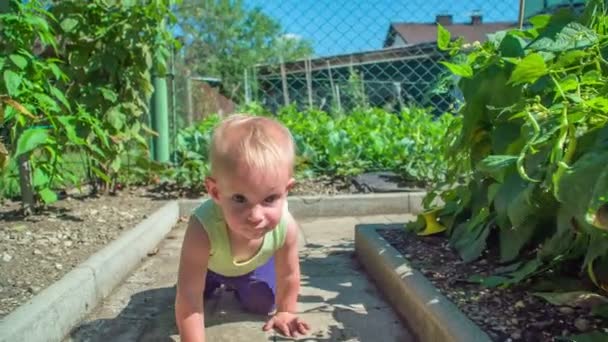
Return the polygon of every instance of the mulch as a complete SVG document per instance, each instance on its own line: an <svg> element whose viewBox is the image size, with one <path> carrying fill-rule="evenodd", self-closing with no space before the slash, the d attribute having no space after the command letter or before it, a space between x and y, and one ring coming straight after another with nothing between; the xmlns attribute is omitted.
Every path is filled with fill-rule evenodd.
<svg viewBox="0 0 608 342"><path fill-rule="evenodd" d="M591 315L590 310L576 307L554 305L535 295L524 286L513 286L505 288L488 288L468 280L474 274L488 276L499 266L489 257L483 257L473 262L463 263L457 252L450 247L446 238L439 236L420 237L404 230L384 229L378 232L386 240L410 262L411 266L420 271L423 275L476 324L480 326L495 341L525 341L535 342L556 341L558 337L570 336L598 330L608 331L608 319Z"/></svg>

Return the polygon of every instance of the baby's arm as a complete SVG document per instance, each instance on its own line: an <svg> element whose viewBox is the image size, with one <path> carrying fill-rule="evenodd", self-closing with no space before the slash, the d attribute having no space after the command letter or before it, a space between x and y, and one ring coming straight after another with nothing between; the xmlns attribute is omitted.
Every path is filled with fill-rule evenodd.
<svg viewBox="0 0 608 342"><path fill-rule="evenodd" d="M273 328L277 330L285 336L296 337L298 333L304 335L307 333L310 328L308 324L298 318L296 314L297 306L297 302L300 286L300 270L298 250L297 246L298 230L297 224L291 215L287 213L287 231L285 243L276 253L275 258L275 263L277 278L277 313L264 325L264 330L268 331Z"/></svg>
<svg viewBox="0 0 608 342"><path fill-rule="evenodd" d="M297 302L300 285L300 270L298 250L297 246L298 230L297 224L290 213L286 213L287 217L287 231L284 245L276 252L275 263L277 278L277 312L288 312L295 313L297 310Z"/></svg>
<svg viewBox="0 0 608 342"><path fill-rule="evenodd" d="M210 243L207 235L200 222L192 217L189 222L182 246L176 291L175 310L175 317L180 336L182 342L197 341L195 342L205 341L204 326L203 293L205 285L206 274L210 248Z"/></svg>

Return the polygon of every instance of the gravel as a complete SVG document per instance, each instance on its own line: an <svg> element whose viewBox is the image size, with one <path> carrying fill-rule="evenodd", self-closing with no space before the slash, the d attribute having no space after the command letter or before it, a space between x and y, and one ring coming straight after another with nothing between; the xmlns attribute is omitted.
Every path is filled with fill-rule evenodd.
<svg viewBox="0 0 608 342"><path fill-rule="evenodd" d="M69 197L54 204L48 208L27 217L19 215L19 203L15 202L4 203L0 209L0 319L4 317L48 286L58 280L90 256L116 238L124 231L131 228L163 205L163 201L153 200L145 196L145 192L138 189L131 191L125 191L115 196L81 197Z"/></svg>

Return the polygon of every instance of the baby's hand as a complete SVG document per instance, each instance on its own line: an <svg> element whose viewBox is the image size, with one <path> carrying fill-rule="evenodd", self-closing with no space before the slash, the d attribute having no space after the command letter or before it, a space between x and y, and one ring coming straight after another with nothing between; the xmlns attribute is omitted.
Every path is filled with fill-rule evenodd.
<svg viewBox="0 0 608 342"><path fill-rule="evenodd" d="M297 337L298 333L302 335L307 334L310 328L308 324L300 319L295 315L289 312L278 312L264 325L263 330L267 331L273 328L285 336L290 337Z"/></svg>

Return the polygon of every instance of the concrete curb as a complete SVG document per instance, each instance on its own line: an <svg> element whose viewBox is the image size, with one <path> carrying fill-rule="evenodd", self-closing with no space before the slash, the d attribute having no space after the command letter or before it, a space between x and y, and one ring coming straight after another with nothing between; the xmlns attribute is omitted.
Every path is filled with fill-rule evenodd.
<svg viewBox="0 0 608 342"><path fill-rule="evenodd" d="M401 193L384 193L345 195L323 196L288 196L289 210L295 218L325 217L348 216L364 216L389 214L416 213L422 211L422 200L426 192L403 192ZM192 200L184 200L180 202L180 216L187 216L204 198Z"/></svg>
<svg viewBox="0 0 608 342"><path fill-rule="evenodd" d="M173 227L178 220L179 208L178 202L172 200L146 219L85 261L67 274L61 279L41 292L28 302L18 308L0 322L0 341L62 341L72 329L138 265L143 257L158 244Z"/></svg>
<svg viewBox="0 0 608 342"><path fill-rule="evenodd" d="M420 341L461 342L491 342L490 337L435 288L420 272L412 268L404 257L384 239L378 234L377 229L396 228L392 225L356 225L355 230L355 251L358 258L368 273L386 296L396 312L417 336Z"/></svg>

